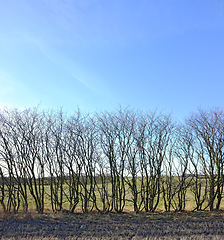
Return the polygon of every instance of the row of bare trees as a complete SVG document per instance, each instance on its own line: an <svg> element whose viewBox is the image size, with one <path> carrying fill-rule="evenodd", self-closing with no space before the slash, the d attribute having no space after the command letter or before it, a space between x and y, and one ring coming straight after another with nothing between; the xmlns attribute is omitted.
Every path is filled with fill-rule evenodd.
<svg viewBox="0 0 224 240"><path fill-rule="evenodd" d="M120 109L114 112L103 112L99 114L84 115L79 111L68 117L63 111L45 112L35 108L26 110L6 109L0 111L0 204L2 209L7 212L27 211L35 206L37 212L43 213L46 205L54 211L68 210L72 213L78 208L85 212L97 211L102 212L122 212L131 207L135 212L145 211L155 212L159 207L167 211L181 211L186 209L186 204L191 201L192 210L211 210L220 209L223 196L224 172L224 113L219 109L207 111L201 110L193 114L182 124L175 123L169 115L154 113L144 113L126 109Z"/></svg>

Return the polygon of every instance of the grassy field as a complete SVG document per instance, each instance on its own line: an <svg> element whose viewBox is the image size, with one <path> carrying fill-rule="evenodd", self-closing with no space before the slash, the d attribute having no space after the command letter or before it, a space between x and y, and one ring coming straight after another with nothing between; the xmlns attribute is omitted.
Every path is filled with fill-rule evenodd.
<svg viewBox="0 0 224 240"><path fill-rule="evenodd" d="M131 200L132 197L131 190L126 183L125 185L126 193L126 201L124 209L124 212L134 212L133 202ZM48 212L52 211L51 207L50 192L50 187L48 183L47 181L44 187L45 188L44 207L44 212ZM187 190L186 199L186 205L185 210L189 211L193 210L196 206L194 198L194 196L189 187ZM28 211L34 212L35 210L35 202L28 189ZM160 200L157 208L156 211L163 211L165 210L164 206L164 202L162 196L162 192L160 195ZM100 198L99 192L96 189L95 193L96 195L97 206L102 209L102 202ZM69 210L69 203L64 194L63 201L63 209L65 210ZM82 212L82 205L81 198L75 210L75 212L80 213ZM63 186L63 190L67 196L69 191L68 188L68 184L64 183ZM109 198L110 198L111 192L111 183L108 183L107 188L107 190L109 194ZM220 208L221 210L224 209L224 201L222 201ZM138 178L137 184L137 188L140 189L140 181ZM23 212L22 203L19 210L19 212ZM6 205L7 203L7 195L4 201L5 203ZM208 203L205 201L203 205L204 206ZM174 182L177 181L174 176ZM204 184L202 181L202 185L204 188ZM171 210L175 210L172 207ZM175 201L176 196L173 200ZM0 191L0 195L1 197L1 193ZM0 205L0 209L1 211L1 207Z"/></svg>
<svg viewBox="0 0 224 240"><path fill-rule="evenodd" d="M46 192L45 199L45 207L44 214L37 214L35 211L35 203L29 193L29 209L28 213L23 213L21 209L17 214L4 213L0 208L0 239L16 239L20 240L25 239L43 239L47 240L52 239L66 239L70 240L79 239L133 239L137 240L148 239L168 239L166 240L175 239L224 239L224 210L210 212L208 211L190 212L195 206L192 192L188 188L186 199L186 211L178 212L173 211L169 212L165 212L162 197L155 213L147 213L143 212L136 214L133 210L133 204L128 200L124 209L124 213L114 213L100 214L95 210L91 213L82 213L81 203L79 203L74 214L68 212L69 206L65 201L63 205L63 212L52 213L50 201L48 194L50 191L49 184L44 187ZM127 198L130 199L132 194L127 190ZM223 202L221 208L223 210Z"/></svg>
<svg viewBox="0 0 224 240"><path fill-rule="evenodd" d="M10 215L11 214L0 214L0 239L39 239L43 239L47 240L52 239L130 239L188 239L224 239L224 212L220 211L218 212L195 212L145 213L136 214L132 213L114 214L113 213L107 214L91 213L93 214L79 214L59 213L55 214L51 213L39 214L34 213Z"/></svg>

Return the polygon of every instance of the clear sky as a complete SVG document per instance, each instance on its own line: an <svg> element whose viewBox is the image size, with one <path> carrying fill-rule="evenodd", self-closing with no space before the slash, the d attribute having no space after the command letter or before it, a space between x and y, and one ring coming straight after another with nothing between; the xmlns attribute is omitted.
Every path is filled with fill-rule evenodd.
<svg viewBox="0 0 224 240"><path fill-rule="evenodd" d="M157 109L167 112L173 112L174 116L181 119L199 107L207 108L216 107L224 108L224 0L218 0L52 0L2 0L0 4L0 107L7 106L20 108L39 105L52 109L60 107L67 111L74 110L78 107L82 110L92 112L103 110L113 110L121 106L144 110L153 110Z"/></svg>

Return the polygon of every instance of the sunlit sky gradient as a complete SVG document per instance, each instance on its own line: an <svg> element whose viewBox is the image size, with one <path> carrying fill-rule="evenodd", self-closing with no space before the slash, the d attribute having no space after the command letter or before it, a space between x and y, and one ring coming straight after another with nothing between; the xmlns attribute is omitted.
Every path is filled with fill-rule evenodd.
<svg viewBox="0 0 224 240"><path fill-rule="evenodd" d="M167 112L173 112L174 116L181 119L199 107L207 108L218 107L224 108L224 1L220 0L56 0L3 0L0 4L0 107L6 106L22 108L39 105L49 109L61 107L67 111L72 111L78 107L82 110L92 112L103 110L113 110L121 106L144 110L151 110L158 109Z"/></svg>

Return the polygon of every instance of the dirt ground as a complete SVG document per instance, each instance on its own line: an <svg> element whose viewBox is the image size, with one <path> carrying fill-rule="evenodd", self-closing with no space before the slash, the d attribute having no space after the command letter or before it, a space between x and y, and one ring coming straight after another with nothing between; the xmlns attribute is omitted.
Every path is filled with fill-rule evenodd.
<svg viewBox="0 0 224 240"><path fill-rule="evenodd" d="M189 212L177 213L144 213L136 214L132 213L114 214L74 214L64 213L50 214L50 213L41 215L35 214L25 214L7 215L1 214L0 219L0 239L72 239L156 239L224 239L224 212L203 212L195 213Z"/></svg>

